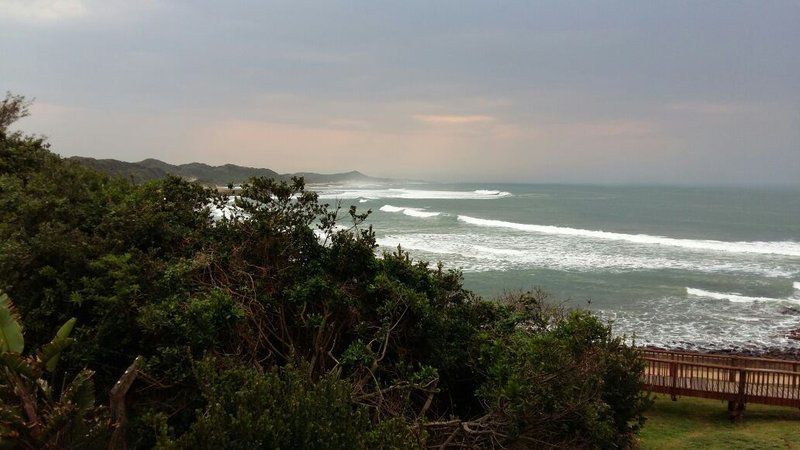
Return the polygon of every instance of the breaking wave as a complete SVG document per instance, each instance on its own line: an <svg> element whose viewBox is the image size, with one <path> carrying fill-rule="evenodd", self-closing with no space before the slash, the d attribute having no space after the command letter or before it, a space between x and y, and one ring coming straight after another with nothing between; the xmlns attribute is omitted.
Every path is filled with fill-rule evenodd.
<svg viewBox="0 0 800 450"><path fill-rule="evenodd" d="M380 208L381 211L394 213L397 212L401 212L405 215L413 217L424 218L434 217L440 215L440 212L435 212L427 211L421 208L403 207L397 207L390 205L385 205Z"/></svg>
<svg viewBox="0 0 800 450"><path fill-rule="evenodd" d="M513 196L509 192L490 190L462 191L434 190L421 190L400 188L382 189L348 189L331 189L319 191L319 198L324 199L369 199L373 200L386 198L409 199L466 199L470 200L493 199L508 197Z"/></svg>
<svg viewBox="0 0 800 450"><path fill-rule="evenodd" d="M511 229L526 232L555 235L573 236L594 239L624 241L637 244L670 246L688 249L736 253L770 254L800 257L800 243L791 241L771 242L731 242L711 240L699 240L674 238L641 234L629 234L545 225L526 224L487 219L481 219L463 215L459 215L458 220L474 226Z"/></svg>
<svg viewBox="0 0 800 450"><path fill-rule="evenodd" d="M493 236L475 232L463 233L399 233L379 237L378 244L385 248L394 248L399 244L406 249L424 253L425 257L445 260L450 264L469 272L499 271L538 268L594 272L604 270L613 272L651 270L683 270L707 273L744 273L770 277L783 277L792 276L796 273L794 269L785 267L779 262L763 261L757 263L722 254L720 258L692 258L679 254L646 252L637 254L619 252L617 248L589 241L571 242L557 237L547 236L540 238L522 235L501 235Z"/></svg>
<svg viewBox="0 0 800 450"><path fill-rule="evenodd" d="M509 192L494 190L476 190L472 192L479 195L495 196L500 197L512 196Z"/></svg>
<svg viewBox="0 0 800 450"><path fill-rule="evenodd" d="M724 293L709 291L701 289L687 287L686 289L687 295L692 296L716 299L717 300L727 300L736 303L771 302L787 302L800 303L800 299L796 297L786 298L756 297L743 295L739 293Z"/></svg>

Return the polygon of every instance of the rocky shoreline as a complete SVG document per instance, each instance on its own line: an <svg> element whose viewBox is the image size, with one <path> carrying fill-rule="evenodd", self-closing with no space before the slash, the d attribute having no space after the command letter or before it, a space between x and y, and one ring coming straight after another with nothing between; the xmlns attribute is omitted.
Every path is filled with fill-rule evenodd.
<svg viewBox="0 0 800 450"><path fill-rule="evenodd" d="M703 354L724 355L791 360L800 361L800 347L754 347L748 348L744 347L712 348L700 346L690 342L677 342L673 345L645 345L644 348L648 348L660 350L679 351ZM800 317L800 308L793 306L784 306L781 313ZM791 340L800 342L800 327L787 332L786 337Z"/></svg>

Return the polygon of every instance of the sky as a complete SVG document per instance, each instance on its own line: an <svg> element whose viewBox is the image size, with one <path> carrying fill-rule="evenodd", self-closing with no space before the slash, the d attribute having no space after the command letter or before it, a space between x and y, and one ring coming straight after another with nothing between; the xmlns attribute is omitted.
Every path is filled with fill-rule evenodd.
<svg viewBox="0 0 800 450"><path fill-rule="evenodd" d="M136 161L153 157L172 163L199 162L267 167L280 172L360 170L370 175L444 181L699 184L800 184L800 1L481 1L340 1L0 0L0 88L35 99L31 116L17 125L26 131L46 135L57 153Z"/></svg>

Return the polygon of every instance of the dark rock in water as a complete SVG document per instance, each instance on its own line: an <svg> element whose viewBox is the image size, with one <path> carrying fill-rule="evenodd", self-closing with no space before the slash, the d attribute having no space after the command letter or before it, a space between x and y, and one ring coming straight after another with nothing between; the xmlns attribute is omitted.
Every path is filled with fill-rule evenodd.
<svg viewBox="0 0 800 450"><path fill-rule="evenodd" d="M798 329L792 330L787 333L787 338L800 341L800 328Z"/></svg>
<svg viewBox="0 0 800 450"><path fill-rule="evenodd" d="M800 308L799 308L792 306L782 306L780 310L780 314L798 316L800 316Z"/></svg>
<svg viewBox="0 0 800 450"><path fill-rule="evenodd" d="M762 353L761 357L781 359L794 360L800 361L800 349L778 349L774 350L769 350Z"/></svg>

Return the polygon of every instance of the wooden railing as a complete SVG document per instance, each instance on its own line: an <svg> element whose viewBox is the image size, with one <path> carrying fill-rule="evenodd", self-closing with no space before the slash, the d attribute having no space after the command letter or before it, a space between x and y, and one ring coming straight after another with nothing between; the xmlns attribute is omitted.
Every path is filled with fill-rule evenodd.
<svg viewBox="0 0 800 450"><path fill-rule="evenodd" d="M800 361L693 353L646 349L641 349L642 355L647 365L643 377L643 382L647 390L671 395L674 400L680 395L725 400L729 401L729 409L735 416L742 412L746 403L757 403L795 407L800 407Z"/></svg>
<svg viewBox="0 0 800 450"><path fill-rule="evenodd" d="M788 371L800 371L800 361L769 358L751 357L747 357L735 355L715 354L709 354L693 352L677 351L655 349L641 348L640 351L646 357L661 359L666 359L685 362L701 363L727 366L752 368L757 369L770 369Z"/></svg>

